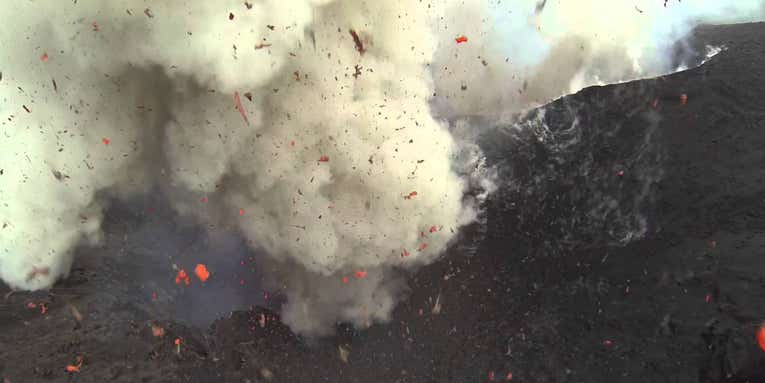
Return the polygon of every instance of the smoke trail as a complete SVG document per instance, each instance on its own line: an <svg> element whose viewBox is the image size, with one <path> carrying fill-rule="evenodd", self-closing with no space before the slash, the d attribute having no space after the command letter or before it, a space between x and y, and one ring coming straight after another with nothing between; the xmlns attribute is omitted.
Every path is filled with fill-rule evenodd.
<svg viewBox="0 0 765 383"><path fill-rule="evenodd" d="M405 288L397 271L433 262L461 228L476 217L474 203L464 194L468 183L491 187L486 181L460 175L466 164L481 164L469 133L453 136L437 117L477 114L495 115L548 101L578 86L649 74L666 69L665 47L698 19L726 21L757 8L753 1L724 2L659 5L640 5L640 12L618 1L549 1L541 8L533 1L493 2L474 0L425 3L405 0L374 2L344 0L147 2L137 0L60 2L11 0L0 9L2 131L0 143L0 279L17 288L41 290L68 274L73 245L99 240L102 209L109 200L144 193L159 184L179 213L199 221L238 227L251 243L285 265L283 275L273 275L274 283L287 285L288 303L283 312L285 320L299 333L324 333L337 321L349 321L361 326L386 319ZM466 34L468 43L455 44L456 34Z"/></svg>

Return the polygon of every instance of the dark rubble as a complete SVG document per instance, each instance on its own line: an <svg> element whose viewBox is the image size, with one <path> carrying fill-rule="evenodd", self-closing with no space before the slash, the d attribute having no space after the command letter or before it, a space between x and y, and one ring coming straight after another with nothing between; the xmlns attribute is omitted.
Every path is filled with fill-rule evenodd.
<svg viewBox="0 0 765 383"><path fill-rule="evenodd" d="M13 293L0 302L0 376L8 382L463 382L504 381L510 372L514 382L765 382L765 352L758 347L754 336L765 316L765 168L765 45L765 23L698 27L690 44L702 52L705 45L724 45L728 48L698 68L657 78L586 89L531 112L515 125L491 129L481 141L490 163L500 170L499 190L487 201L485 222L469 228L441 261L410 276L411 294L396 308L391 322L360 331L341 325L335 337L317 340L294 336L275 313L259 308L234 312L205 329L172 321L173 316L136 292L142 288L131 277L131 265L142 261L141 255L120 258L88 251L77 257L72 275L49 292ZM69 374L63 368L83 355L81 372ZM26 307L28 302L46 303L47 314ZM164 338L152 336L152 324L165 328ZM69 307L74 305L85 317L79 323ZM179 354L172 340L183 339ZM689 96L686 106L679 101L682 94ZM696 64L702 57L685 57Z"/></svg>

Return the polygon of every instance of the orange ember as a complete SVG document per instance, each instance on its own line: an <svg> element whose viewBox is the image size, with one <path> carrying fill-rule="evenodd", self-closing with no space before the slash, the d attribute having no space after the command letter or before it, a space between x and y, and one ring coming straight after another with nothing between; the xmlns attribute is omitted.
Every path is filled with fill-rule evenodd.
<svg viewBox="0 0 765 383"><path fill-rule="evenodd" d="M764 351L765 351L765 325L762 325L759 329L756 336L759 347Z"/></svg>
<svg viewBox="0 0 765 383"><path fill-rule="evenodd" d="M187 287L190 283L190 279L185 270L184 269L180 269L177 274L175 279L175 283L180 285L182 281Z"/></svg>
<svg viewBox="0 0 765 383"><path fill-rule="evenodd" d="M458 44L467 42L468 40L466 36L462 35L460 36L459 36L455 39Z"/></svg>
<svg viewBox="0 0 765 383"><path fill-rule="evenodd" d="M80 372L83 362L83 357L79 355L76 359L76 364L72 365L67 365L66 367L66 371L72 373L76 372Z"/></svg>
<svg viewBox="0 0 765 383"><path fill-rule="evenodd" d="M195 269L195 272L196 276L201 280L199 281L205 282L207 281L210 275L210 274L205 265L203 264L198 264Z"/></svg>
<svg viewBox="0 0 765 383"><path fill-rule="evenodd" d="M355 274L356 278L359 279L365 278L367 276L367 272L365 271L357 271Z"/></svg>
<svg viewBox="0 0 765 383"><path fill-rule="evenodd" d="M156 325L152 325L152 335L155 337L162 337L165 335L165 331L164 328L161 327Z"/></svg>

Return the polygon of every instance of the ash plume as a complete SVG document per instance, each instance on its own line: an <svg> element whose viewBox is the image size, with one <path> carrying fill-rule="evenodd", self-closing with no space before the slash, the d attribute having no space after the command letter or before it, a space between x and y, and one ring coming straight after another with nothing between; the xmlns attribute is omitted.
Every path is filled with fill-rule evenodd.
<svg viewBox="0 0 765 383"><path fill-rule="evenodd" d="M196 1L82 0L74 2L12 0L0 8L0 95L3 120L0 150L0 278L14 288L33 290L48 288L70 271L73 247L80 243L99 243L103 208L116 198L125 199L160 188L179 215L201 223L237 228L252 246L268 254L270 261L284 265L271 283L285 286L287 301L282 317L297 333L324 334L339 320L362 326L386 319L406 289L400 273L435 261L463 226L477 219L476 198L466 191L472 185L490 191L491 183L471 170L480 168L480 154L466 129L451 130L444 118L465 115L498 115L540 104L582 86L607 81L618 81L668 70L663 55L668 43L699 21L730 21L761 5L752 1L669 4L665 15L659 2L641 5L641 13L619 2L589 1L519 1L499 4L479 0L434 2L330 0ZM455 44L455 35L467 35L467 43Z"/></svg>
<svg viewBox="0 0 765 383"><path fill-rule="evenodd" d="M437 44L427 22L431 16L427 6L405 7L403 2L307 1L242 3L238 1L185 3L129 1L103 2L93 0L65 4L16 2L2 10L4 58L3 110L10 116L4 125L2 207L3 230L0 275L13 288L45 289L69 271L72 247L80 241L98 242L102 208L112 198L128 197L159 184L180 214L202 222L237 227L253 247L264 250L274 261L289 264L291 270L273 283L287 284L284 320L300 333L323 333L340 320L362 325L386 319L404 286L394 271L426 264L437 258L459 227L475 218L471 204L463 204L464 182L452 168L453 140L445 125L434 118L428 104L433 89L427 68ZM158 67L163 76L135 78L135 72L148 72ZM29 38L15 38L22 30Z"/></svg>

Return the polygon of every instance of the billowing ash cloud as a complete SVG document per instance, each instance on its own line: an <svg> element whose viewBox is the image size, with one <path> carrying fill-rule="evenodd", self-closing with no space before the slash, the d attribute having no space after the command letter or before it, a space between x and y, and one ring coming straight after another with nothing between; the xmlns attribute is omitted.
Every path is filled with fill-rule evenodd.
<svg viewBox="0 0 765 383"><path fill-rule="evenodd" d="M72 247L83 239L97 241L103 203L110 198L144 191L158 181L181 213L219 225L236 225L252 244L291 266L278 282L288 285L284 319L300 332L316 333L341 319L361 325L386 318L403 287L392 271L433 262L461 226L475 217L471 205L463 203L464 182L452 169L453 140L445 125L434 120L428 102L433 92L428 67L437 44L429 28L433 11L427 5L402 2L263 1L246 4L239 1L181 3L97 0L63 4L18 2L3 10L3 108L8 116L3 128L2 174L2 279L15 287L27 289L46 288L69 271Z"/></svg>
<svg viewBox="0 0 765 383"><path fill-rule="evenodd" d="M753 1L715 2L714 6L691 1L660 7L659 1L638 5L607 1L547 1L543 8L533 1L400 1L314 0L210 1L80 0L76 2L11 0L0 9L0 109L3 119L0 143L0 277L13 287L34 290L48 287L68 273L75 244L99 242L102 209L112 198L124 198L161 187L179 213L206 224L237 227L255 248L263 249L286 270L273 281L286 287L289 302L283 309L284 320L300 333L323 334L338 320L362 326L386 319L405 288L398 271L433 262L462 227L476 218L475 203L464 195L468 184L490 186L463 171L481 163L463 128L456 140L440 117L479 114L495 115L542 103L577 86L624 79L666 69L663 49L701 15L716 20L756 9ZM456 44L456 35L467 35L467 43Z"/></svg>

